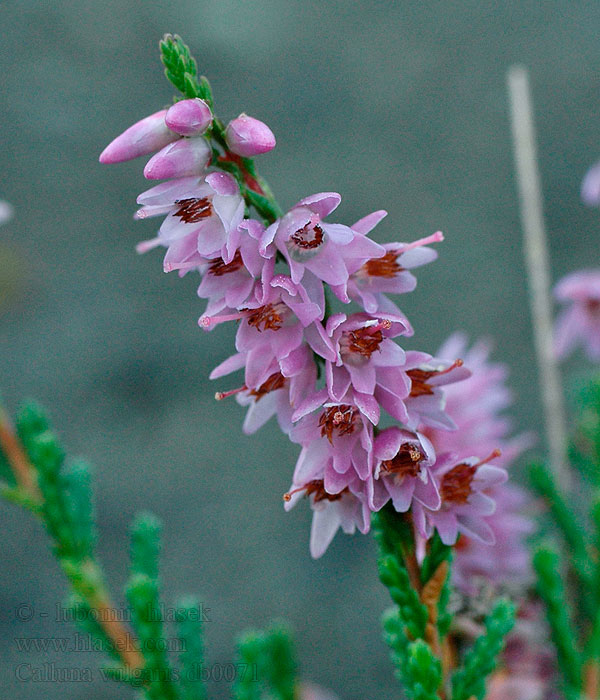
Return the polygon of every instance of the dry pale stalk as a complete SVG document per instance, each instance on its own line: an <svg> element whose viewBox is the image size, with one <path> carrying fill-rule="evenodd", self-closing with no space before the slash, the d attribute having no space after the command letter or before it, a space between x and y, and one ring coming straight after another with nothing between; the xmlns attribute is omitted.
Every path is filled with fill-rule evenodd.
<svg viewBox="0 0 600 700"><path fill-rule="evenodd" d="M511 110L514 152L524 239L525 262L527 267L534 338L539 371L539 377L549 450L550 466L557 482L563 489L569 490L571 486L571 477L565 462L567 438L560 376L553 345L552 305L550 291L550 266L543 212L542 195L538 165L532 101L527 70L521 66L513 66L508 73L507 79Z"/></svg>

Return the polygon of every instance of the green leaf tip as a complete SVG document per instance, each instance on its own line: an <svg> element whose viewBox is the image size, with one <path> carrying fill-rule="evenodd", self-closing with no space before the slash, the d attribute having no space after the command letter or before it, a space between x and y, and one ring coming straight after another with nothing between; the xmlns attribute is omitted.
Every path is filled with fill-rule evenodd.
<svg viewBox="0 0 600 700"><path fill-rule="evenodd" d="M455 672L452 681L452 700L469 700L474 697L478 700L483 700L486 690L486 680L496 667L497 659L503 647L506 636L513 627L516 613L516 607L512 602L506 599L498 599L485 621L485 633L478 638L466 654L464 658L462 668Z"/></svg>
<svg viewBox="0 0 600 700"><path fill-rule="evenodd" d="M265 690L269 691L268 697L280 700L295 700L297 696L296 664L291 629L283 622L275 621L267 631L249 630L240 635L237 645L239 661L246 671L238 676L234 689L234 697L238 700L260 700Z"/></svg>
<svg viewBox="0 0 600 700"><path fill-rule="evenodd" d="M442 678L441 662L434 655L428 644L422 640L417 640L408 645L407 652L406 691L411 700L439 700L438 691Z"/></svg>
<svg viewBox="0 0 600 700"><path fill-rule="evenodd" d="M161 538L162 524L159 518L149 512L140 512L134 519L131 529L131 566L133 574L144 574L150 579L157 580L159 573L159 562L161 547Z"/></svg>
<svg viewBox="0 0 600 700"><path fill-rule="evenodd" d="M571 622L570 608L565 589L561 576L562 566L561 558L557 551L550 545L543 545L535 552L533 563L537 578L537 590L545 605L546 615L552 634L553 643L557 650L558 664L567 686L578 688L581 683L582 659L577 647L577 636Z"/></svg>
<svg viewBox="0 0 600 700"><path fill-rule="evenodd" d="M203 76L197 77L197 64L188 47L183 41L179 35L165 34L159 44L161 60L165 68L165 77L188 99L197 97L205 100L212 109L213 105L212 91L208 80Z"/></svg>
<svg viewBox="0 0 600 700"><path fill-rule="evenodd" d="M179 599L176 603L176 619L178 636L181 642L180 662L181 666L181 684L183 691L183 700L206 700L206 691L201 672L204 661L203 622L203 606L194 596L186 596Z"/></svg>

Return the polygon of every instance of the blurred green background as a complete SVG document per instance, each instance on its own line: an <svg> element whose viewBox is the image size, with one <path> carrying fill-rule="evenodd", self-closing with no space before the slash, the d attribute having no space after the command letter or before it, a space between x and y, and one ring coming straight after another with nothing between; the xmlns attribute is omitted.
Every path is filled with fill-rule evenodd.
<svg viewBox="0 0 600 700"><path fill-rule="evenodd" d="M97 467L97 504L103 559L118 596L126 576L128 523L138 509L149 508L165 520L164 587L167 600L185 591L198 593L210 610L206 631L209 664L230 661L236 631L283 616L296 627L302 675L337 691L344 700L382 700L398 695L378 621L388 602L375 574L372 538L338 536L324 558L313 562L308 554L309 508L283 513L281 495L288 487L297 452L272 423L253 437L241 435L242 411L234 401L214 403L215 385L206 380L211 367L231 353L235 328L222 327L206 335L195 325L204 305L195 295L197 280L162 274L160 252L137 257L134 244L153 235L153 223L132 221L136 195L145 188L141 162L101 167L96 160L104 145L131 123L169 103L172 95L158 60L157 41L165 31L182 33L213 85L219 113L225 120L245 111L269 123L278 138L278 148L258 163L285 208L312 191L341 191L340 220L349 223L374 209L386 208L391 214L374 234L379 241L412 240L442 228L446 236L438 262L420 271L418 291L401 301L417 331L409 346L433 351L455 328L496 339L496 358L511 364L518 424L538 430L540 418L513 171L505 81L506 67L520 61L531 67L554 277L597 261L599 213L584 208L577 197L581 176L600 153L600 5L596 2L551 1L487 2L307 2L303 0L142 2L73 0L51 3L3 0L0 6L2 136L0 197L13 203L17 216L0 230L0 388L12 408L25 395L46 403L71 453L87 455ZM130 691L109 683L23 683L14 678L17 665L97 666L86 653L27 653L16 649L14 637L74 637L70 623L55 621L55 607L66 588L37 523L18 509L0 503L0 666L3 695L14 700L124 698ZM36 606L33 620L17 621L14 610L23 603ZM210 687L211 698L228 698L229 688L223 681Z"/></svg>

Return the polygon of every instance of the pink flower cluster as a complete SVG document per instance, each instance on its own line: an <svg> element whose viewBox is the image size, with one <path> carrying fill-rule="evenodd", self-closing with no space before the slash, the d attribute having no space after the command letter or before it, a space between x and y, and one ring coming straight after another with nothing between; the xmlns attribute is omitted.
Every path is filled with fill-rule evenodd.
<svg viewBox="0 0 600 700"><path fill-rule="evenodd" d="M463 334L453 334L438 351L440 356L461 356L472 372L469 378L447 387L445 410L457 426L457 430L453 431L425 428L424 432L439 453L451 453L467 461L470 454L488 454L498 449L502 452L496 459L498 466L507 469L523 451L533 444L534 436L526 432L513 438L509 437L513 426L502 412L512 404L512 395L506 384L508 372L504 365L493 363L489 360L491 346L482 340L469 348ZM495 483L482 490L484 496L494 501L495 509L485 521L476 520L477 531L471 532L463 524L461 537L457 544L452 572L455 585L468 594L473 593L478 579L504 585L525 587L531 580L530 557L525 538L534 532L534 521L524 513L531 512L531 504L526 491L513 483L501 485ZM455 510L458 523L462 516Z"/></svg>
<svg viewBox="0 0 600 700"><path fill-rule="evenodd" d="M143 170L148 179L170 179L139 195L137 218L163 217L156 237L137 246L141 252L159 245L166 249L163 269L200 273L199 296L208 301L199 325L208 332L222 322L237 321L236 352L211 373L213 380L243 370L243 382L235 389L216 393L219 399L236 394L238 402L247 408L244 430L253 433L272 417L301 449L289 491L284 497L287 510L305 496L314 512L310 543L312 556L321 557L339 528L348 533L369 531L371 515L390 502L398 512L411 511L417 534L426 540L436 528L445 544L454 544L461 533L472 541L493 543L495 530L488 522L496 507L495 494L508 475L503 468L489 464L499 459L499 452L478 435L456 433L456 439L444 441L437 436L455 431L463 414L448 411L446 391L471 375L453 348L445 348L439 357L403 349L397 340L414 334L409 321L388 295L411 292L417 284L411 270L437 258L429 244L443 240L441 232L411 243L399 242L380 245L368 236L387 212L373 212L350 226L329 220L342 199L334 191L307 196L275 220L250 218L248 190L265 194L252 176L241 182L219 166L269 150L276 144L269 127L243 114L225 128L226 151L216 156L210 142L211 109L201 100L185 100L134 125L104 149L102 162L118 162L157 151ZM350 313L329 313L329 302L335 299L341 304L354 304L359 309Z"/></svg>

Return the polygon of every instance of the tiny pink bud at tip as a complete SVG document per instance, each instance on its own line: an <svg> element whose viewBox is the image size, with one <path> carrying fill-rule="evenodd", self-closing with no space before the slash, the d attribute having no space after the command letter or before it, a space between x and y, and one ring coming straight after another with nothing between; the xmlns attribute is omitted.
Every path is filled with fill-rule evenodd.
<svg viewBox="0 0 600 700"><path fill-rule="evenodd" d="M268 152L274 148L276 144L275 138L269 127L261 121L241 113L241 115L230 122L226 129L226 142L231 152L243 157L250 157Z"/></svg>
<svg viewBox="0 0 600 700"><path fill-rule="evenodd" d="M211 124L213 118L209 105L203 100L199 98L193 98L179 101L169 108L166 114L165 120L166 124L170 130L183 136L192 136L204 133Z"/></svg>

